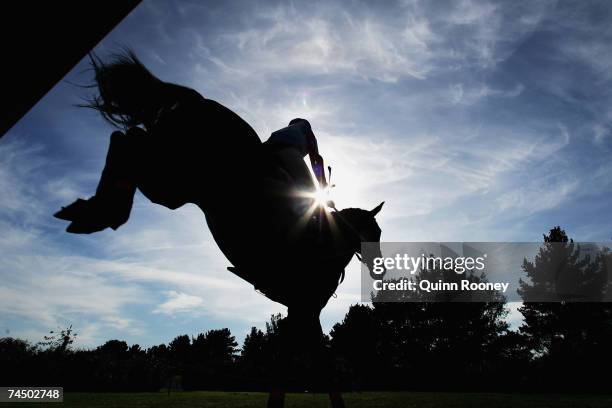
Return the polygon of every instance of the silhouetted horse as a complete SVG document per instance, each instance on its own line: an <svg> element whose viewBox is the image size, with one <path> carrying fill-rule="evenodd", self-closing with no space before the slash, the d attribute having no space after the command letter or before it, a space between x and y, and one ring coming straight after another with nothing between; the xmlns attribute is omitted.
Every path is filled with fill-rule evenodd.
<svg viewBox="0 0 612 408"><path fill-rule="evenodd" d="M204 98L194 90L160 81L152 74L129 52L115 57L109 65L92 56L99 95L93 97L87 106L98 110L112 124L123 129L112 134L105 167L95 195L87 200L79 200L58 212L55 217L71 221L67 231L75 233L90 233L110 227L115 229L128 220L136 188L153 202L175 210L186 203L194 203L202 209L214 239L233 267L227 268L249 282L271 299L287 306L291 340L298 349L311 351L313 356L321 355L323 334L319 320L320 313L344 276L344 269L364 241L379 242L381 232L374 218L383 204L370 211L352 208L331 212L316 205L312 199L294 191L292 182L272 149L263 144L253 129L236 114L217 102ZM270 405L282 404L282 394L271 395ZM304 213L295 213L296 203L311 207ZM335 406L343 406L340 396L331 398ZM370 267L373 259L364 259Z"/></svg>

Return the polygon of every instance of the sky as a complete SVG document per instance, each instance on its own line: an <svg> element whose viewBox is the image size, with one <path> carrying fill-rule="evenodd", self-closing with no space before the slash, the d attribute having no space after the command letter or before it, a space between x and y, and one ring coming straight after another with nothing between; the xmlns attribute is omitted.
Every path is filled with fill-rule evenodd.
<svg viewBox="0 0 612 408"><path fill-rule="evenodd" d="M310 120L324 158L333 167L334 199L338 207L372 208L384 200L386 204L378 217L383 241L482 241L539 242L552 226L560 225L577 241L609 242L612 238L612 132L612 3L604 1L406 1L390 2L350 1L144 1L94 49L102 57L129 45L150 70L163 80L188 86L232 109L253 126L262 140L297 116ZM51 214L78 197L87 198L94 193L112 129L93 111L75 107L90 91L73 85L89 83L93 78L85 58L0 140L0 336L22 337L36 343L49 331L72 324L78 334L76 347L92 347L114 337L145 346L168 342L175 337L228 326L240 341L253 325L263 329L271 314L287 311L254 291L252 287L226 270L229 265L210 236L201 210L190 204L172 212L137 195L130 221L120 228L91 235L66 234L66 225ZM326 332L360 299L359 264L354 260L347 269L347 278L321 315ZM521 316L513 307L508 319L516 325ZM289 276L296 291L305 276Z"/></svg>

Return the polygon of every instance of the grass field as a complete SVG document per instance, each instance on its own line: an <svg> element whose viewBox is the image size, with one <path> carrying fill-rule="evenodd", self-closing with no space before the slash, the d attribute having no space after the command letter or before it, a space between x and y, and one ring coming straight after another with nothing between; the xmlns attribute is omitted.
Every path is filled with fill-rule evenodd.
<svg viewBox="0 0 612 408"><path fill-rule="evenodd" d="M359 408L363 407L374 408L400 407L405 408L471 408L484 407L507 408L605 408L612 407L612 395L524 394L447 393L387 392L366 392L362 393L346 393L345 398L347 407ZM229 407L252 408L266 406L267 395L262 393L230 392L177 392L170 395L163 393L67 393L64 398L64 403L2 403L1 408L14 407L18 408L51 406L56 408L60 406L71 407L115 407L138 408L151 407L220 408ZM285 406L289 408L328 407L330 402L325 394L288 394Z"/></svg>

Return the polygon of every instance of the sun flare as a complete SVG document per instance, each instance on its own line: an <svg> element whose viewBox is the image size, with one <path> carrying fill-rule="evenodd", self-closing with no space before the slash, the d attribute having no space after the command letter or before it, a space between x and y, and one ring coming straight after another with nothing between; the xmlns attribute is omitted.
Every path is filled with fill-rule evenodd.
<svg viewBox="0 0 612 408"><path fill-rule="evenodd" d="M316 205L326 208L328 203L331 199L330 197L331 189L329 188L317 188L313 195Z"/></svg>
<svg viewBox="0 0 612 408"><path fill-rule="evenodd" d="M312 200L311 204L310 213L318 209L322 209L327 210L336 208L331 197L331 193L332 189L328 187L324 188L321 188L317 186L315 191L303 191L298 193L298 196L301 197L307 198Z"/></svg>

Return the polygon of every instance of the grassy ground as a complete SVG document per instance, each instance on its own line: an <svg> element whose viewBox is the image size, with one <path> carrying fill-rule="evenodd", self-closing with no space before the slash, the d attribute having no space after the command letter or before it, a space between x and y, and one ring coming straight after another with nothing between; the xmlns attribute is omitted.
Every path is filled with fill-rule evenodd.
<svg viewBox="0 0 612 408"><path fill-rule="evenodd" d="M345 400L348 408L358 408L362 407L375 408L399 407L404 408L471 408L484 407L507 408L594 408L612 407L612 395L519 394L449 393L384 392L345 393ZM53 407L124 407L128 408L145 407L217 408L230 407L253 408L266 406L267 395L262 393L230 392L176 392L168 396L166 393L128 393L124 394L110 393L67 393L64 398L64 403L18 403L14 404L2 403L1 408L15 407L22 408L30 406L38 408L46 406ZM286 408L329 407L329 400L325 394L289 394L286 399Z"/></svg>

